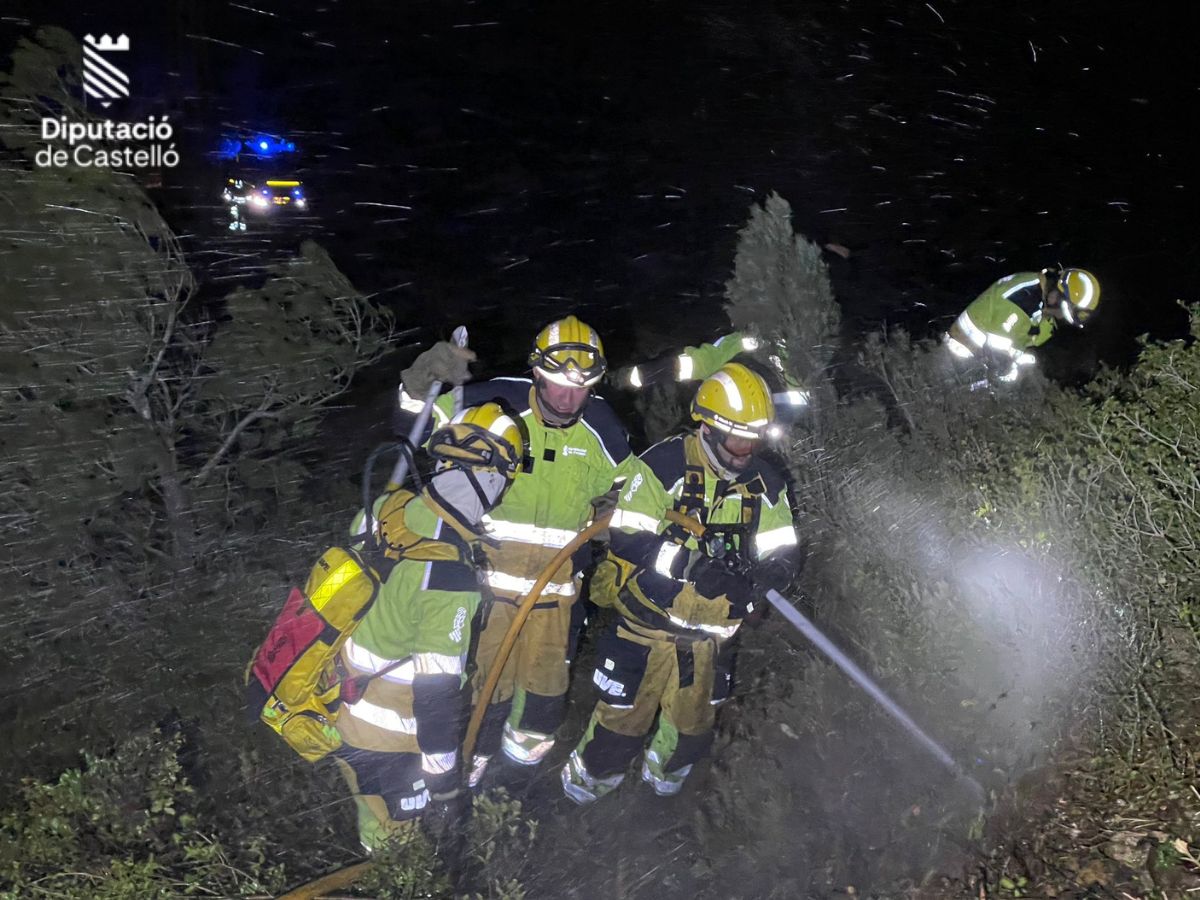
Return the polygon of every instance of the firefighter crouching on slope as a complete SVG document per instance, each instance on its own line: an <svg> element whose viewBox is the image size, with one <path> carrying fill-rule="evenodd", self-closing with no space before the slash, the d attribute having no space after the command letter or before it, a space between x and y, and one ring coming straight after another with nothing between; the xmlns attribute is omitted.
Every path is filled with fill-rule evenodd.
<svg viewBox="0 0 1200 900"><path fill-rule="evenodd" d="M593 574L592 595L595 602L614 606L620 615L598 645L594 682L602 694L585 733L561 772L565 793L579 804L594 801L618 786L658 715L658 725L644 758L642 777L660 796L674 795L711 743L716 707L729 694L734 650L733 638L743 620L755 610L766 587L786 590L801 562L783 475L754 455L775 413L764 379L739 363L725 365L701 384L692 405L692 417L701 423L695 431L657 443L640 457L640 466L623 485L611 523L610 552ZM663 514L670 508L700 521L711 529L703 544ZM731 550L722 559L711 542L722 530L725 525ZM728 564L739 559L754 568Z"/></svg>
<svg viewBox="0 0 1200 900"><path fill-rule="evenodd" d="M377 599L343 647L339 662L345 671L343 680L358 678L367 681L362 697L342 705L335 723L345 743L334 754L356 800L361 843L369 852L423 813L430 800L446 800L457 794L462 776L458 753L463 736L468 655L481 601L480 540L483 533L482 516L497 505L513 482L525 449L518 424L495 403L468 408L433 433L427 448L438 467L419 495L402 489L381 496L373 508L384 556L396 560L398 549L420 545L422 559L401 559L385 574ZM366 534L361 512L352 527L352 535Z"/></svg>
<svg viewBox="0 0 1200 900"><path fill-rule="evenodd" d="M1035 364L1037 359L1028 350L1042 345L1052 337L1059 324L1080 328L1096 310L1100 296L1100 283L1093 274L1081 268L1064 268L1012 274L995 282L976 298L959 316L944 337L945 342L956 358L975 361L1002 382L1015 382L1022 370Z"/></svg>
<svg viewBox="0 0 1200 900"><path fill-rule="evenodd" d="M464 385L464 403L496 401L521 422L528 436L525 462L510 491L485 520L491 540L485 547L489 565L487 580L496 598L478 645L478 686L482 686L522 598L551 559L597 514L589 501L609 492L616 477L635 463L619 420L606 402L592 393L607 367L600 336L589 326L572 315L543 327L536 337L528 359L533 378L500 378ZM569 662L573 640L580 579L569 561L553 574L522 629L497 686L479 734L469 783L477 787L490 759L499 748L515 763L532 766L540 762L553 746L555 732L565 717ZM459 360L446 346L439 345L419 357L405 374L400 400L402 410L416 411L431 379L452 380ZM447 395L434 407L435 420L445 420L451 405ZM447 372L439 368L440 359L449 363Z"/></svg>

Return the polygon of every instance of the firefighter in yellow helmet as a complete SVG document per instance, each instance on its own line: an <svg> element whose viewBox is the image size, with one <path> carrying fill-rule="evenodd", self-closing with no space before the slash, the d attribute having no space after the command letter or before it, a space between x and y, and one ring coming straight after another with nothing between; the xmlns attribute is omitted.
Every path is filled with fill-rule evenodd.
<svg viewBox="0 0 1200 900"><path fill-rule="evenodd" d="M546 325L536 336L528 358L531 378L500 378L465 385L463 392L467 404L494 399L522 423L528 435L525 461L504 501L488 516L488 584L496 597L478 647L478 680L481 685L523 595L528 592L544 567L593 517L592 499L609 492L619 473L636 463L618 418L606 402L592 393L608 367L597 331L572 315ZM548 753L565 714L569 663L579 611L580 574L569 561L555 572L520 633L483 722L472 763L471 783L476 786L497 749L516 764L534 766ZM408 382L407 373L400 406L416 411L427 384ZM444 419L452 402L447 394L434 407L434 418Z"/></svg>
<svg viewBox="0 0 1200 900"><path fill-rule="evenodd" d="M961 313L943 339L955 357L980 364L1002 382L1016 381L1022 370L1037 363L1030 351L1049 340L1060 326L1082 327L1097 309L1101 293L1098 278L1088 271L1077 267L1011 274L993 283Z"/></svg>
<svg viewBox="0 0 1200 900"><path fill-rule="evenodd" d="M355 687L345 694L336 722L344 744L334 753L357 805L360 839L365 849L376 850L392 835L423 814L432 800L445 800L457 794L463 775L458 753L463 737L468 657L482 604L477 559L484 534L483 515L496 507L514 480L525 451L522 434L515 420L493 402L467 409L432 434L427 447L438 467L418 494L402 489L386 493L374 503L372 520L391 566L373 604L342 648L343 684ZM353 536L366 536L361 512L350 529Z"/></svg>
<svg viewBox="0 0 1200 900"><path fill-rule="evenodd" d="M697 429L656 444L639 457L639 467L621 488L612 521L610 551L592 577L592 596L620 613L598 645L593 681L601 694L584 735L560 773L566 794L580 804L592 801L615 789L658 718L641 770L642 777L661 797L675 794L711 742L716 706L729 695L734 653L734 637L744 619L754 611L765 588L786 589L800 565L800 552L783 475L756 455L775 413L768 386L760 376L739 363L725 365L701 384L691 406ZM671 509L703 522L708 530L703 542L664 515Z"/></svg>

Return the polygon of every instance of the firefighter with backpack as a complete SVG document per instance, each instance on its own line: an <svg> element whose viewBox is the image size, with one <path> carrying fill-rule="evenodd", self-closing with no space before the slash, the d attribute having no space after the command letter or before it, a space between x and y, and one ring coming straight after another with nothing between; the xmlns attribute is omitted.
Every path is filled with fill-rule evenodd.
<svg viewBox="0 0 1200 900"><path fill-rule="evenodd" d="M426 448L438 467L418 494L401 489L386 494L375 502L374 519L385 557L394 562L381 583L379 596L342 647L340 661L346 677L366 686L360 695L342 705L335 723L344 744L333 754L357 802L360 838L367 849L374 849L405 823L417 819L431 800L445 800L457 794L462 778L459 754L467 702L468 661L482 597L480 572L482 517L499 503L515 477L525 447L520 427L497 404L487 403L465 410L433 433ZM361 514L351 531L363 533Z"/></svg>
<svg viewBox="0 0 1200 900"><path fill-rule="evenodd" d="M246 672L249 708L306 760L335 759L356 801L360 841L371 852L421 817L431 800L448 800L457 794L463 777L459 756L467 708L466 687L485 587L481 570L484 515L496 507L512 483L526 447L521 427L495 403L485 403L460 412L432 434L426 450L437 465L430 479L415 492L394 484L355 519L350 529L351 545L328 549L313 567L303 590L295 588ZM369 462L364 492L369 502Z"/></svg>

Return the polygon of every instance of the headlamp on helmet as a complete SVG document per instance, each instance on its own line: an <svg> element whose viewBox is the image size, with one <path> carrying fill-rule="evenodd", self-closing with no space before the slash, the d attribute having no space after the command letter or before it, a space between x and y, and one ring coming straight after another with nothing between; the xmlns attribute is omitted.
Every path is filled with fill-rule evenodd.
<svg viewBox="0 0 1200 900"><path fill-rule="evenodd" d="M550 382L570 387L590 387L602 378L607 367L602 344L596 331L573 315L545 326L536 337L528 361L532 369Z"/></svg>

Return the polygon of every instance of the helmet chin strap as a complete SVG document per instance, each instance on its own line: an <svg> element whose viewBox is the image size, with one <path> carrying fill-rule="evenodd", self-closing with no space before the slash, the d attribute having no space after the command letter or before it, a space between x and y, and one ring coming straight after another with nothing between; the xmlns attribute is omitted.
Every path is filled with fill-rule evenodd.
<svg viewBox="0 0 1200 900"><path fill-rule="evenodd" d="M564 415L553 410L543 398L542 393L541 383L539 379L535 383L535 399L541 417L546 425L557 428L563 428L572 425L581 418L587 405L587 400L582 404L577 412L571 415Z"/></svg>
<svg viewBox="0 0 1200 900"><path fill-rule="evenodd" d="M701 443L707 459L719 476L723 479L730 481L736 480L739 474L727 468L721 461L717 449L722 442L718 430L706 424L702 426Z"/></svg>

